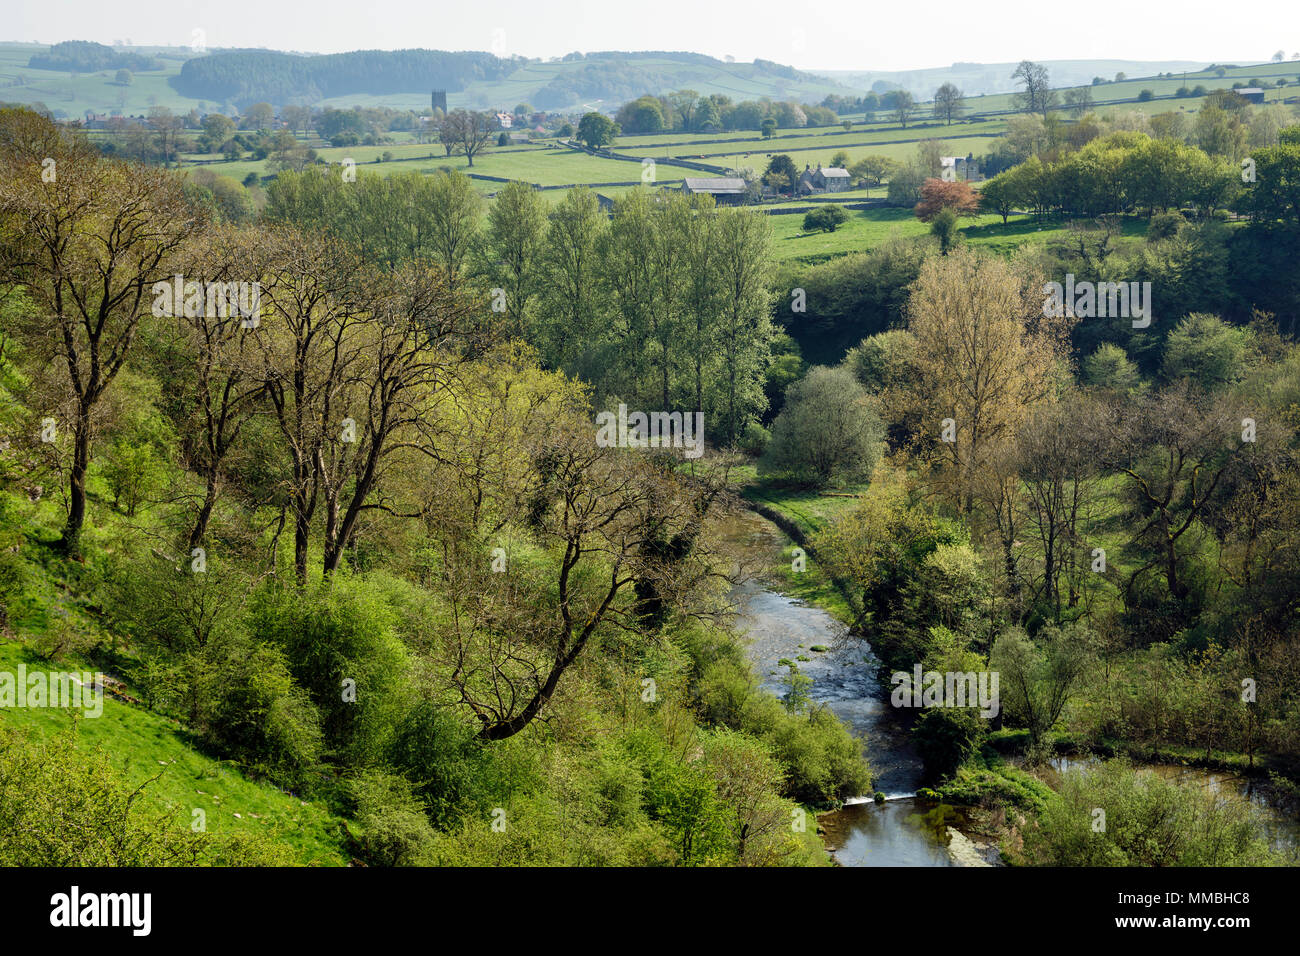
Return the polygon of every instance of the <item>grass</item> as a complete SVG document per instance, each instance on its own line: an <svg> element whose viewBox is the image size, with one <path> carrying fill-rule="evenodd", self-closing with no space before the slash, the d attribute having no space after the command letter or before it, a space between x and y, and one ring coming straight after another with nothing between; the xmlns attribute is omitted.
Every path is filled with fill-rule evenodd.
<svg viewBox="0 0 1300 956"><path fill-rule="evenodd" d="M245 777L237 768L192 749L179 725L144 708L105 696L102 716L79 718L77 729L77 749L103 748L132 783L139 785L155 777L142 792L146 803L170 812L177 826L190 827L195 808L205 811L207 832L235 831L263 835L290 848L304 865L345 865L348 859L340 846L340 820L319 802L308 801ZM72 718L68 710L7 708L0 710L0 723L42 736L53 736L66 730ZM91 670L76 663L52 663L39 659L22 641L0 641L0 670L13 673L21 662L28 670L67 671Z"/></svg>

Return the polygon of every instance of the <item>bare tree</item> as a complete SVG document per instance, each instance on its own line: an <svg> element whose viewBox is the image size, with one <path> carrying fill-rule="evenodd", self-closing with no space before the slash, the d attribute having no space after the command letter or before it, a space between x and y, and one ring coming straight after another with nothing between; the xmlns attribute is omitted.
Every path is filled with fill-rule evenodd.
<svg viewBox="0 0 1300 956"><path fill-rule="evenodd" d="M473 166L474 157L488 148L492 134L497 131L499 123L489 114L459 109L448 114L443 121L440 132L440 139L450 155L456 152L465 155L469 166Z"/></svg>
<svg viewBox="0 0 1300 956"><path fill-rule="evenodd" d="M953 119L959 117L966 109L964 96L960 89L950 82L945 82L936 91L934 97L934 114L945 119L947 125L951 125Z"/></svg>
<svg viewBox="0 0 1300 956"><path fill-rule="evenodd" d="M1016 102L1024 112L1041 114L1044 118L1056 102L1056 93L1049 87L1049 75L1046 67L1028 60L1022 60L1011 76L1024 85L1024 89L1016 94Z"/></svg>

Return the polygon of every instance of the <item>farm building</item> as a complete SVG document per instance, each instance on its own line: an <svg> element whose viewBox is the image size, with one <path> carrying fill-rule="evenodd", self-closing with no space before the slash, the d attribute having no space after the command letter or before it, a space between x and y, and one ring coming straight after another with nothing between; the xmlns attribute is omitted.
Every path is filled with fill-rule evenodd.
<svg viewBox="0 0 1300 956"><path fill-rule="evenodd" d="M718 205L739 204L745 201L747 188L745 180L740 178L698 178L686 177L681 191L687 195L703 194L712 195Z"/></svg>
<svg viewBox="0 0 1300 956"><path fill-rule="evenodd" d="M813 174L812 179L815 186L828 192L837 192L849 189L851 178L847 170L839 167L828 167L824 168L820 167Z"/></svg>
<svg viewBox="0 0 1300 956"><path fill-rule="evenodd" d="M967 180L974 181L981 178L972 155L964 156L945 156L940 158L941 174L943 179L956 180Z"/></svg>
<svg viewBox="0 0 1300 956"><path fill-rule="evenodd" d="M1250 102L1256 104L1263 104L1265 95L1263 88L1251 87L1242 87L1235 91Z"/></svg>

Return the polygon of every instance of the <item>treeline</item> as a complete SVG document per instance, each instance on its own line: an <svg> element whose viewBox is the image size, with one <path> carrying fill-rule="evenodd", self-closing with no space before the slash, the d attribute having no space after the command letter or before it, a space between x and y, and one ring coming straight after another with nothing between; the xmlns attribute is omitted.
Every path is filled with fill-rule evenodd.
<svg viewBox="0 0 1300 956"><path fill-rule="evenodd" d="M457 92L473 82L499 80L517 68L512 61L500 59L488 53L452 52L425 50L360 51L316 56L299 56L275 52L222 53L188 59L172 83L182 95L243 106L260 100L274 103L307 102L349 94L381 94L418 91L425 92L438 87Z"/></svg>
<svg viewBox="0 0 1300 956"><path fill-rule="evenodd" d="M450 275L473 274L494 292L496 307L509 328L536 346L543 364L591 384L598 402L623 400L645 409L703 411L709 439L727 445L766 410L765 376L772 337L768 283L770 232L765 218L739 209L714 209L709 198L629 193L607 215L589 189L573 190L551 210L532 186L513 182L498 193L483 222L483 202L467 179L456 174L360 176L355 184L309 169L300 174L282 174L268 189L267 218L311 228L328 228L356 243L370 258L395 264L417 256L433 256Z"/></svg>
<svg viewBox="0 0 1300 956"><path fill-rule="evenodd" d="M28 63L28 68L75 72L96 72L106 70L126 69L134 72L164 69L164 64L157 58L118 50L99 43L83 41L67 41L50 46L48 53L32 55Z"/></svg>
<svg viewBox="0 0 1300 956"><path fill-rule="evenodd" d="M615 115L622 132L647 133L664 131L707 132L722 130L761 130L766 124L776 128L797 128L835 125L840 122L835 112L823 106L802 105L791 101L776 102L766 98L735 103L727 95L719 94L701 95L693 90L686 89L656 96L647 94L624 104Z"/></svg>
<svg viewBox="0 0 1300 956"><path fill-rule="evenodd" d="M1245 172L1241 165L1172 139L1154 139L1140 132L1120 132L1092 141L1082 148L1046 162L1035 156L982 184L979 191L985 207L1003 216L1004 222L1013 210L1030 210L1040 217L1053 212L1073 217L1092 217L1141 211L1152 214L1173 209L1190 209L1207 218L1220 209L1236 208L1260 220L1300 224L1300 209L1289 189L1300 166L1300 126L1283 131L1281 144L1255 149Z"/></svg>

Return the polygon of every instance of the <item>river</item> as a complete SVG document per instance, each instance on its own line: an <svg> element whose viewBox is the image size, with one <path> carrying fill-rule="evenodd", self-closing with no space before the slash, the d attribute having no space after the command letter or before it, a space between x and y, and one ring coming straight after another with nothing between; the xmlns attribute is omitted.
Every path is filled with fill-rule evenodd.
<svg viewBox="0 0 1300 956"><path fill-rule="evenodd" d="M888 696L875 677L879 666L867 640L850 635L846 626L825 611L778 592L771 583L771 572L785 559L782 552L790 540L770 522L747 511L729 518L723 525L723 545L736 557L738 570L747 575L733 590L732 598L737 607L736 626L745 639L748 656L765 689L778 697L786 691L781 681L788 671L777 663L783 658L796 661L803 673L814 681L808 693L813 702L827 706L865 741L875 790L885 793L885 801L877 802L867 793L849 801L842 809L819 816L826 846L840 866L913 866L996 865L1000 862L996 847L964 832L970 822L962 809L916 797L922 777L922 762L888 702ZM1150 768L1183 784L1232 789L1250 800L1270 817L1269 833L1278 848L1300 844L1300 826L1276 813L1250 779L1177 765L1155 765ZM1067 771L1084 760L1056 758L1052 771Z"/></svg>

